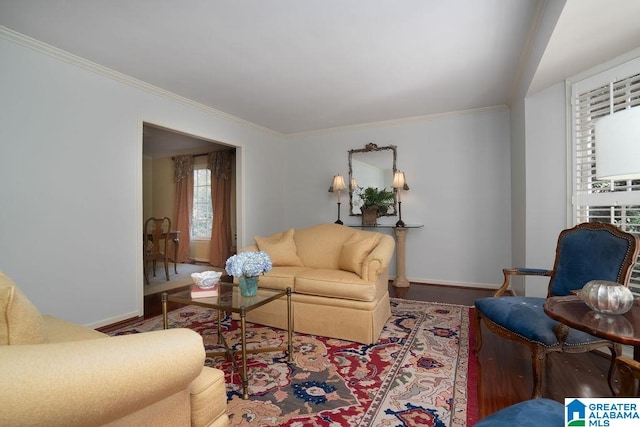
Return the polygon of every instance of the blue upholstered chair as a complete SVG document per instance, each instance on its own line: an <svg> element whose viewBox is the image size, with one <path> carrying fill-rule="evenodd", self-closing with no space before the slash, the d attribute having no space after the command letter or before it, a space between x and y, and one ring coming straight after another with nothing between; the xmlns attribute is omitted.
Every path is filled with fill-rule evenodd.
<svg viewBox="0 0 640 427"><path fill-rule="evenodd" d="M551 427L565 426L565 408L563 404L556 401L543 398L539 398L520 402L503 409L480 420L474 427L510 427L514 426L523 427L536 427L540 426ZM638 379L640 379L640 363L625 356L619 356L615 361L615 366L620 378L620 388L616 392L617 397L638 397Z"/></svg>
<svg viewBox="0 0 640 427"><path fill-rule="evenodd" d="M560 427L565 425L564 420L565 409L563 404L553 400L540 398L529 400L512 405L482 419L474 427L511 427L515 426L522 427L536 427L540 426L551 427Z"/></svg>
<svg viewBox="0 0 640 427"><path fill-rule="evenodd" d="M479 351L482 345L481 328L482 319L490 330L503 337L523 343L528 346L532 354L533 387L532 398L541 397L542 381L547 353L553 352L568 352L577 353L589 351L601 347L608 347L612 355L612 361L609 373L610 387L614 363L621 346L571 328L566 336L560 333L556 333L559 323L546 315L543 309L545 298L512 296L503 296L509 288L511 277L515 275L534 275L550 277L547 296L566 296L580 289L589 281L598 279L616 282L627 285L640 248L639 240L633 235L622 231L613 225L601 223L584 223L561 232L557 242L555 263L553 270L515 268L503 270L505 280L493 297L475 300L475 322L477 341L475 351Z"/></svg>

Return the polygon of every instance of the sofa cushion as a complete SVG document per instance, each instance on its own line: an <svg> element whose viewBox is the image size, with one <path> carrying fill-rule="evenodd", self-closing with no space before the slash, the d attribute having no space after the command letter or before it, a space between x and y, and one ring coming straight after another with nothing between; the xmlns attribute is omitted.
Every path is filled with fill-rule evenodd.
<svg viewBox="0 0 640 427"><path fill-rule="evenodd" d="M357 274L343 270L323 269L312 269L298 273L295 279L295 292L298 294L304 294L324 297L362 301L374 301L376 297L376 287L374 282L369 282L362 279Z"/></svg>
<svg viewBox="0 0 640 427"><path fill-rule="evenodd" d="M24 295L10 278L0 271L0 345L39 344L43 343L47 341L45 330L43 326L42 317L37 309Z"/></svg>
<svg viewBox="0 0 640 427"><path fill-rule="evenodd" d="M303 265L297 253L296 245L294 239L294 228L282 233L277 233L267 237L262 237L256 236L255 240L260 251L266 252L271 258L273 266L301 266Z"/></svg>
<svg viewBox="0 0 640 427"><path fill-rule="evenodd" d="M360 233L365 233L343 225L330 223L326 223L296 230L294 238L299 256L304 266L316 268L334 269L338 269L340 253L344 242L354 235Z"/></svg>
<svg viewBox="0 0 640 427"><path fill-rule="evenodd" d="M517 331L517 334L532 342L549 347L560 345L555 329L559 322L549 317L544 311L544 303L547 298L539 297L502 296L504 297L489 297L477 299L474 306L490 321L510 331ZM577 347L583 345L605 340L575 329L570 328L564 345Z"/></svg>
<svg viewBox="0 0 640 427"><path fill-rule="evenodd" d="M379 236L364 237L358 234L356 234L345 242L340 253L339 262L339 269L349 271L358 274L362 279L362 265L365 258L378 243L379 241Z"/></svg>
<svg viewBox="0 0 640 427"><path fill-rule="evenodd" d="M540 426L555 427L565 426L565 405L552 399L538 398L517 403L492 414L480 420L475 427L509 427L513 426L528 427Z"/></svg>
<svg viewBox="0 0 640 427"><path fill-rule="evenodd" d="M292 291L295 291L295 277L305 271L312 270L307 267L292 267L282 266L280 267L273 267L272 270L265 274L259 276L258 282L258 286L268 288L286 290L287 287L291 287Z"/></svg>

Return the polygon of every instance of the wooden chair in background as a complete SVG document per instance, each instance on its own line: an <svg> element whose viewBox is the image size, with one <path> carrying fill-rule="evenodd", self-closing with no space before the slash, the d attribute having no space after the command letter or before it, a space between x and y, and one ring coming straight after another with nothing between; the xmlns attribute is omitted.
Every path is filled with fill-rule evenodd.
<svg viewBox="0 0 640 427"><path fill-rule="evenodd" d="M160 218L152 218L145 220L143 246L144 260L143 267L145 284L149 284L148 273L148 263L152 262L153 276L156 277L156 262L159 260L163 261L164 265L166 280L169 281L169 240L170 242L169 233L171 230L171 221L168 217Z"/></svg>

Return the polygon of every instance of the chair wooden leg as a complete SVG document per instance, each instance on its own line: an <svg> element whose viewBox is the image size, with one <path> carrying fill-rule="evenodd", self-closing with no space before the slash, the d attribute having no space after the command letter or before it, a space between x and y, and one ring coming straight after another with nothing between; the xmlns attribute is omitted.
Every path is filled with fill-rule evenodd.
<svg viewBox="0 0 640 427"><path fill-rule="evenodd" d="M616 396L616 390L614 378L614 375L617 357L622 355L622 346L619 344L614 344L609 347L611 354L611 361L608 374L608 381L609 387L613 395Z"/></svg>
<svg viewBox="0 0 640 427"><path fill-rule="evenodd" d="M149 281L147 267L147 261L143 262L143 269L144 281L146 285L148 285L150 284Z"/></svg>
<svg viewBox="0 0 640 427"><path fill-rule="evenodd" d="M165 258L164 262L164 266L166 279L167 281L171 280L169 278L169 264L167 259Z"/></svg>
<svg viewBox="0 0 640 427"><path fill-rule="evenodd" d="M477 308L473 311L475 311L474 322L475 327L476 343L473 350L476 354L479 352L482 346L482 334L481 319L481 315L478 309Z"/></svg>
<svg viewBox="0 0 640 427"><path fill-rule="evenodd" d="M546 363L546 353L540 348L533 350L532 348L532 362L533 384L532 397L533 399L542 397L542 384L544 371Z"/></svg>

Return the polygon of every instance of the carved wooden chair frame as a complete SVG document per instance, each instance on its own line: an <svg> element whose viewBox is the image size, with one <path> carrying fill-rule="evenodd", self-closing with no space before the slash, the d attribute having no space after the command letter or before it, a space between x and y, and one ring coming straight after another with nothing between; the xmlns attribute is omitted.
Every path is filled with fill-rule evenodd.
<svg viewBox="0 0 640 427"><path fill-rule="evenodd" d="M474 351L478 352L482 346L481 323L483 318L488 329L502 337L522 343L530 349L532 360L533 384L532 398L538 398L542 396L542 382L547 353L555 352L581 353L604 347L608 348L611 353L611 364L609 370L609 385L613 392L612 380L616 358L621 354L621 345L604 340L584 345L569 345L565 344L569 329L565 325L559 324L554 330L559 342L551 347L531 341L524 337L495 323L486 317L481 311L476 308L475 313L475 327L477 340ZM627 241L627 251L619 269L617 282L627 286L640 249L640 242L636 236L623 231L611 224L593 222L591 223L583 223L569 229L563 230L558 237L555 259L553 270L514 268L503 268L504 281L501 287L495 292L494 297L504 296L509 288L511 276L522 275L550 276L547 297L554 296L552 292L554 278L560 259L561 243L566 235L583 229L592 230L605 230L614 235Z"/></svg>

